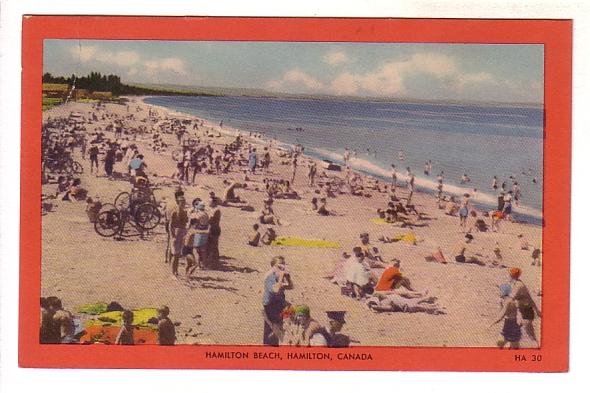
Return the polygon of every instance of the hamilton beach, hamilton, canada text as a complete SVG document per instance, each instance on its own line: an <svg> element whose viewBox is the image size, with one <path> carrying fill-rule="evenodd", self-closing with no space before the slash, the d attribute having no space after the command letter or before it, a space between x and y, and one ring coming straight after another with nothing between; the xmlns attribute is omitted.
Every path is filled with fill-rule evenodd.
<svg viewBox="0 0 590 393"><path fill-rule="evenodd" d="M247 360L326 360L363 361L373 360L371 353L334 352L335 353L323 352L285 352L287 353L271 351L267 352L263 351L257 352L235 351L205 351L205 359L224 359Z"/></svg>

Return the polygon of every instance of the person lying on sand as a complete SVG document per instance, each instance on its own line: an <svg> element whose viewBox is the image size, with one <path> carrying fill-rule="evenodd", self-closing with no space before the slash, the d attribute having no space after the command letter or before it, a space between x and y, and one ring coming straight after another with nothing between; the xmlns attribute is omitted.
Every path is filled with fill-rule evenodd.
<svg viewBox="0 0 590 393"><path fill-rule="evenodd" d="M444 264L448 263L442 251L441 247L437 247L437 248L432 254L425 256L425 260L428 262L436 262Z"/></svg>
<svg viewBox="0 0 590 393"><path fill-rule="evenodd" d="M437 304L435 297L410 298L403 297L395 293L391 293L381 296L373 296L368 299L366 303L369 308L370 309L376 312L404 312L411 313L422 312L436 315L445 313L443 308Z"/></svg>

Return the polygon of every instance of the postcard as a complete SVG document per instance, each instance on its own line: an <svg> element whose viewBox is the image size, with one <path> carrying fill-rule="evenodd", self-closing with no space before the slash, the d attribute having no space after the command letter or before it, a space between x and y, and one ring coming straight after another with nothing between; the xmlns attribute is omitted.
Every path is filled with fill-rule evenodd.
<svg viewBox="0 0 590 393"><path fill-rule="evenodd" d="M572 22L563 20L388 19L61 16L34 15L23 18L23 34L20 305L19 354L21 367L482 371L564 372L568 370Z"/></svg>

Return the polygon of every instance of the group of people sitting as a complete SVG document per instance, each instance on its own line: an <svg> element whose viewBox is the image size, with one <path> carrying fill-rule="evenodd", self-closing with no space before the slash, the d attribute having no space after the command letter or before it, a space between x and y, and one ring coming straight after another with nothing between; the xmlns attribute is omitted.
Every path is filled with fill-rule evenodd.
<svg viewBox="0 0 590 393"><path fill-rule="evenodd" d="M353 248L352 256L346 253L343 254L342 259L338 261L333 271L327 276L332 282L340 287L342 294L360 300L364 300L369 308L376 311L393 311L439 313L444 312L436 302L436 298L415 290L408 278L403 275L400 268L401 262L397 259L393 259L389 262L385 262L378 249L370 244L368 233L361 233L361 245ZM385 269L378 275L377 270Z"/></svg>

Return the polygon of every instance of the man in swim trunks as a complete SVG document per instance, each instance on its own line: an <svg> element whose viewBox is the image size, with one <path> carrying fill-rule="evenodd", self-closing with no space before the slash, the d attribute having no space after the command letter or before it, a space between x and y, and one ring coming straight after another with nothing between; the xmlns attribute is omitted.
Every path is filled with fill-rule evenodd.
<svg viewBox="0 0 590 393"><path fill-rule="evenodd" d="M172 244L172 254L173 258L172 265L172 272L174 276L178 276L178 269L179 259L182 253L184 242L184 238L186 234L188 221L188 216L185 209L186 201L184 196L184 192L178 190L175 194L175 199L176 203L170 210L168 215L169 221L168 220L169 235L171 236Z"/></svg>

